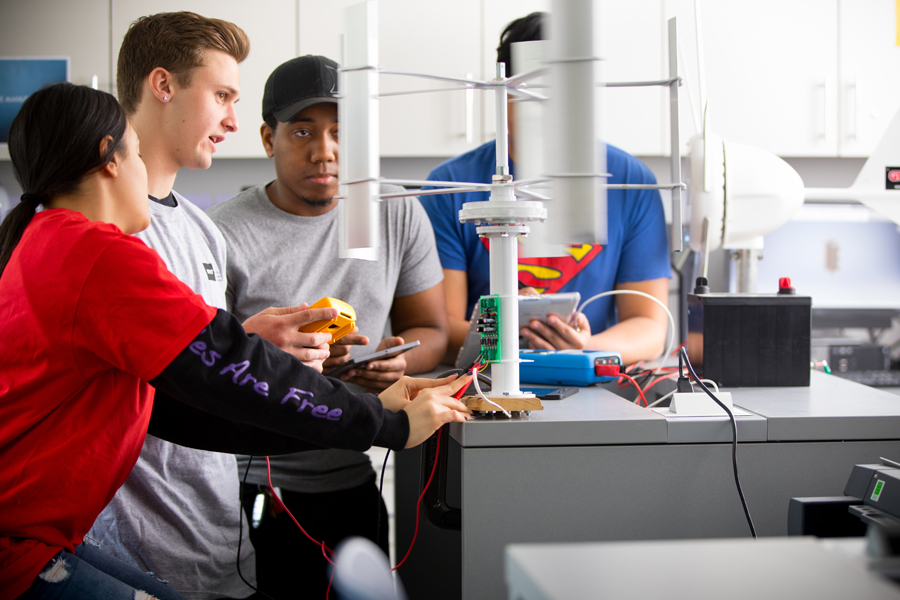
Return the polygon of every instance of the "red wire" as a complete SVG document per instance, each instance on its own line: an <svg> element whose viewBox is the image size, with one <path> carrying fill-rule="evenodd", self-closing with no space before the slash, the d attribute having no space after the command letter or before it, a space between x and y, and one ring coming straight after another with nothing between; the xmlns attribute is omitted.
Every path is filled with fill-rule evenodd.
<svg viewBox="0 0 900 600"><path fill-rule="evenodd" d="M640 387L634 379L629 375L625 373L620 373L619 376L620 378L624 377L630 381L638 391L640 398L644 403L646 407L648 404L643 392Z"/></svg>
<svg viewBox="0 0 900 600"><path fill-rule="evenodd" d="M322 553L327 562L333 566L336 565L327 553L333 554L333 552L323 541L319 542L310 536L297 520L275 492L271 479L271 474L270 461L268 456L266 456L267 472L268 485L271 493L276 500L281 509L284 510L291 519L304 535L311 541L322 548ZM332 571L326 591L326 600L330 599L329 598L334 575L334 568Z"/></svg>
<svg viewBox="0 0 900 600"><path fill-rule="evenodd" d="M392 568L392 571L399 569L406 561L413 547L417 537L419 522L420 509L423 498L429 487L436 471L440 448L440 443L442 435L442 429L438 429L437 446L435 454L434 461L430 475L416 504L416 521L413 538L407 551L404 557L396 566ZM459 400L469 386L467 385L458 390L454 395L455 399ZM473 368L475 378L480 364L477 361Z"/></svg>
<svg viewBox="0 0 900 600"><path fill-rule="evenodd" d="M284 510L291 519L304 535L311 541L322 548L322 552L327 562L333 565L335 564L327 554L333 554L333 552L323 541L319 542L309 535L303 527L299 523L288 508L284 504L279 496L274 491L274 487L271 480L271 473L269 457L267 455L266 457L268 484L273 496L282 510Z"/></svg>
<svg viewBox="0 0 900 600"><path fill-rule="evenodd" d="M442 429L438 429L437 446L430 476L416 504L416 523L413 538L405 556L391 571L395 571L402 566L407 559L413 547L417 536L421 503L427 491L434 476L438 462ZM294 523L307 538L315 544L321 546L323 555L327 561L334 566L334 561L327 555L334 552L323 542L318 542L308 534L274 491L271 479L270 458L266 456L268 484L270 489L280 508L285 511ZM459 389L454 396L456 400L460 399L468 387L468 385ZM334 574L333 568L326 593L326 600L328 599ZM480 364L476 363L473 368L476 372Z"/></svg>
<svg viewBox="0 0 900 600"><path fill-rule="evenodd" d="M414 534L409 547L403 559L394 567L390 570L394 571L400 568L407 559L412 549L417 537L419 523L420 507L425 494L432 480L435 473L439 454L442 429L438 429L437 446L433 466L428 480L416 504L416 521Z"/></svg>

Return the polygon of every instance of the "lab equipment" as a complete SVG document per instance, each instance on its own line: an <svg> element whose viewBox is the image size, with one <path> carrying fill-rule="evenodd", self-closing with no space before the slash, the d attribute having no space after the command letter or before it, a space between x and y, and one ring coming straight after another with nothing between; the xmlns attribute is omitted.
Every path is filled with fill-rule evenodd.
<svg viewBox="0 0 900 600"><path fill-rule="evenodd" d="M329 297L323 297L308 308L327 308L332 307L338 309L338 314L334 319L315 321L302 326L298 330L302 332L313 333L318 332L331 333L332 339L327 343L332 344L353 330L355 326L356 316L354 309L348 304L338 299Z"/></svg>
<svg viewBox="0 0 900 600"><path fill-rule="evenodd" d="M724 386L737 387L809 386L810 374L811 297L796 295L789 278L783 278L776 294L739 294L697 293L688 295L688 352L691 363L704 378L711 379Z"/></svg>
<svg viewBox="0 0 900 600"><path fill-rule="evenodd" d="M552 385L583 386L615 380L618 376L622 365L621 356L618 352L590 350L539 350L523 349L518 353L522 363L520 367L520 375L523 382Z"/></svg>

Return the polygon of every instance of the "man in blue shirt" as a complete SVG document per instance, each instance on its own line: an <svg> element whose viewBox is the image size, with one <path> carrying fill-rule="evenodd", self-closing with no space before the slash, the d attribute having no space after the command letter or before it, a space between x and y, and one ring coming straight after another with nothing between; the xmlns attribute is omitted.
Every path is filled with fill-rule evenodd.
<svg viewBox="0 0 900 600"><path fill-rule="evenodd" d="M572 246L565 257L519 259L519 282L542 293L579 291L583 301L598 293L615 289L641 291L666 303L670 274L667 235L663 209L658 190L608 190L608 244ZM546 323L534 320L522 332L531 347L548 349L583 348L619 351L625 364L656 358L663 352L667 325L666 314L657 304L643 297L625 294L601 298L593 302L571 324L551 315ZM488 199L488 192L420 196L421 201L432 222L444 275L450 330L446 361L453 363L468 331L468 318L478 297L489 293L489 263L488 240L479 238L472 223L459 223L458 215L463 203ZM495 170L495 142L491 141L469 152L443 163L431 172L428 179L436 181L490 182ZM607 145L608 183L656 184L655 178L648 168L635 158L616 147ZM511 74L510 49L511 43L541 39L542 13L533 13L509 24L503 32L498 50L498 62L506 63L506 72ZM510 170L515 175L515 135L510 126ZM510 125L514 122L515 103L510 103Z"/></svg>

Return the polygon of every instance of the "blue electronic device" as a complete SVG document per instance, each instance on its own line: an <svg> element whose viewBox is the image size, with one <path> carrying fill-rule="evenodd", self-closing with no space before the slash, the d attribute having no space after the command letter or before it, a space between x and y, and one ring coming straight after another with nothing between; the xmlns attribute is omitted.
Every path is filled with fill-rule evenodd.
<svg viewBox="0 0 900 600"><path fill-rule="evenodd" d="M617 379L622 363L621 354L611 351L583 350L542 350L522 349L520 353L520 381L526 383L556 385L585 386Z"/></svg>

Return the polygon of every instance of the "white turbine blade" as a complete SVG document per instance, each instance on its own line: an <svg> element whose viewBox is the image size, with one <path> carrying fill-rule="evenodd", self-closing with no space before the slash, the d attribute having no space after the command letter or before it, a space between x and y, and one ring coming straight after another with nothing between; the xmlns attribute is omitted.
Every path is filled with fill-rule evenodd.
<svg viewBox="0 0 900 600"><path fill-rule="evenodd" d="M548 102L547 137L545 164L553 184L552 198L558 202L548 237L552 242L566 244L606 244L608 234L606 192L599 184L604 182L606 151L598 136L599 114L597 105L598 55L595 33L594 6L592 0L554 0L550 17L550 75L551 91Z"/></svg>
<svg viewBox="0 0 900 600"><path fill-rule="evenodd" d="M545 104L539 101L523 101L516 104L515 118L516 144L516 176L518 181L535 180L540 179L545 171L544 164L544 138L543 121L546 115ZM548 227L545 223L529 222L530 232L527 237L521 238L520 257L539 257L564 256L565 246L558 244L551 244L547 239ZM516 43L512 45L512 61L517 73L532 73L539 72L544 64L549 42L542 40ZM554 201L541 199L548 212L549 223L556 223L553 216ZM546 80L543 74L531 83L542 83ZM517 188L517 196L525 195L522 190Z"/></svg>
<svg viewBox="0 0 900 600"><path fill-rule="evenodd" d="M378 9L377 1L371 1L348 7L345 11L345 25L343 67L340 74L340 95L338 107L341 124L341 144L340 177L341 185L341 194L344 198L339 205L339 221L340 257L376 260L380 229L379 188L380 167L378 156Z"/></svg>

